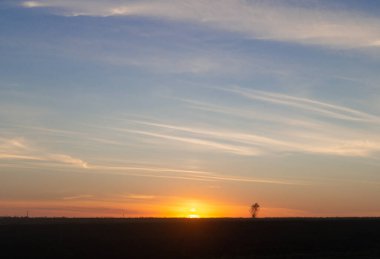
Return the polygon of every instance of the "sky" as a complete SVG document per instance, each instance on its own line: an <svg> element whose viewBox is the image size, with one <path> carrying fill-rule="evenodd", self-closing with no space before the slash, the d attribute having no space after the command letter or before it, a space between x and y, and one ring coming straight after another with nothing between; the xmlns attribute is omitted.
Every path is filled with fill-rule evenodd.
<svg viewBox="0 0 380 259"><path fill-rule="evenodd" d="M380 216L380 1L312 0L265 1L253 0L39 0L33 1L1 0L0 8L0 216L50 216L83 217L249 217L249 206L257 201L261 206L259 217L301 217Z"/></svg>

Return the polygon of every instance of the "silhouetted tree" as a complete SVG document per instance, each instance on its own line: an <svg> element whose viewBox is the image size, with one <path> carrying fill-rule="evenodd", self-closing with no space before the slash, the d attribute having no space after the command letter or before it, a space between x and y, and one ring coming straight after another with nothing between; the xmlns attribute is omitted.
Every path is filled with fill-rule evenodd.
<svg viewBox="0 0 380 259"><path fill-rule="evenodd" d="M250 210L250 211L252 218L256 218L257 215L259 210L260 206L258 203L255 203L251 205Z"/></svg>

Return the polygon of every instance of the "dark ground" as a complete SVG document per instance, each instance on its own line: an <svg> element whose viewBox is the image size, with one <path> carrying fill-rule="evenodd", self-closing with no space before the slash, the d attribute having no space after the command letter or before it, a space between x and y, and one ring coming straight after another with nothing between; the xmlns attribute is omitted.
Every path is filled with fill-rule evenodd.
<svg viewBox="0 0 380 259"><path fill-rule="evenodd" d="M150 219L91 219L43 218L0 218L0 258L180 258L380 258L380 218L300 219Z"/></svg>

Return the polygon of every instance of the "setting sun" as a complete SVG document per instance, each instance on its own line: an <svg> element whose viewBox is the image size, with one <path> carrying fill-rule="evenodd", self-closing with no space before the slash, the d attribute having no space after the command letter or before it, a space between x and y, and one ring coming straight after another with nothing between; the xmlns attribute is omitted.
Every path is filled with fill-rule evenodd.
<svg viewBox="0 0 380 259"><path fill-rule="evenodd" d="M178 214L179 217L192 218L205 218L210 217L213 213L212 214L213 209L211 204L207 204L204 202L202 202L194 200L189 200L191 201L184 202L182 203L186 205L179 209Z"/></svg>
<svg viewBox="0 0 380 259"><path fill-rule="evenodd" d="M187 218L200 218L200 215L196 214L197 210L196 208L191 208L190 210L191 214L188 215Z"/></svg>

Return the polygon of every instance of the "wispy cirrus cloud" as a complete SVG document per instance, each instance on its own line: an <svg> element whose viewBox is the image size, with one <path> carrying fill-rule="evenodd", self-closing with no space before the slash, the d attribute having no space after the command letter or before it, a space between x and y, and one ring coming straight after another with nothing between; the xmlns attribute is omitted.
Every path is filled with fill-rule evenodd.
<svg viewBox="0 0 380 259"><path fill-rule="evenodd" d="M66 154L62 154L50 153L44 150L38 149L31 145L23 138L9 138L11 139L4 138L0 138L0 159L13 160L28 160L35 161L50 162L83 168L87 168L88 163L80 159Z"/></svg>
<svg viewBox="0 0 380 259"><path fill-rule="evenodd" d="M133 121L137 123L155 127L168 129L202 135L215 138L219 138L227 140L230 140L242 143L250 144L263 145L279 145L277 146L285 145L289 145L285 142L263 136L238 132L233 132L225 130L220 130L202 129L193 127L189 127L179 126L167 124L157 123L142 121ZM257 151L256 155L259 154Z"/></svg>
<svg viewBox="0 0 380 259"><path fill-rule="evenodd" d="M176 142L180 142L189 144L190 146L197 147L201 149L212 150L219 152L223 152L233 154L247 156L257 156L260 152L256 149L252 147L248 147L241 145L234 145L216 141L208 140L200 138L185 136L181 136L175 135L165 134L149 131L136 130L119 128L112 128L115 130L124 132L129 133L143 135L161 139L170 140Z"/></svg>
<svg viewBox="0 0 380 259"><path fill-rule="evenodd" d="M140 177L184 180L213 182L214 181L228 181L253 183L272 184L295 185L306 184L301 181L296 181L276 179L268 179L243 177L227 175L203 170L196 170L164 167L144 165L139 166L126 164L119 165L103 163L89 163L81 159L73 157L69 155L50 153L36 149L27 143L27 141L21 138L9 139L3 138L0 147L7 147L7 151L0 149L0 160L21 161L31 161L25 165L28 167L35 165L36 168L43 168L47 166L57 168L70 166L79 169L86 169L86 173L109 174ZM240 150L229 150L235 146L225 146L221 144L217 144L213 142L205 141L201 145L210 145L214 148L228 149L229 152L237 152ZM65 200L79 200L93 197L89 195L80 195L78 196L69 196L62 198ZM194 144L200 144L196 141L192 140L194 139L178 138L182 141ZM130 199L143 199L148 197L138 196L131 196ZM24 168L22 162L11 166L14 167ZM0 167L7 166L0 163ZM8 148L13 146L13 150Z"/></svg>
<svg viewBox="0 0 380 259"><path fill-rule="evenodd" d="M48 155L47 158L53 161L71 165L84 168L88 168L88 163L80 159L72 157L72 156L60 154L50 154L52 155Z"/></svg>
<svg viewBox="0 0 380 259"><path fill-rule="evenodd" d="M296 43L310 45L317 45L336 48L358 48L369 47L376 48L380 46L380 19L364 13L331 6L332 9L327 9L317 3L313 5L300 2L272 1L208 0L179 1L171 0L150 1L146 0L140 1L94 1L84 0L78 1L56 0L21 1L22 6L27 8L46 7L60 8L65 15L114 16L130 15L161 18L169 20L189 22L224 30L240 33L252 38Z"/></svg>
<svg viewBox="0 0 380 259"><path fill-rule="evenodd" d="M26 2L22 2L22 6L28 8L43 7L47 5L41 2L33 1L24 1Z"/></svg>
<svg viewBox="0 0 380 259"><path fill-rule="evenodd" d="M346 120L358 127L358 124L367 123L377 125L379 117L354 109L310 99L281 94L259 91L254 91L240 88L237 91L233 90L229 91L243 98L247 98L254 101L263 101L275 105L284 105L297 108L296 112L290 109L285 110L286 117L267 112L263 114L259 114L249 111L249 106L236 108L180 99L177 100L190 104L190 108L198 108L215 113L216 112L228 115L231 118L244 118L247 122L251 121L256 123L261 120L270 121L276 124L276 128L269 130L261 130L259 125L252 129L248 128L243 131L224 126L211 125L200 127L180 124L159 122L155 120L144 120L128 119L129 129L117 129L130 134L135 134L198 145L199 148L213 147L216 152L219 148L224 152L242 155L252 155L256 156L286 153L303 153L342 156L363 157L374 155L380 150L380 139L369 129L365 128L360 130L345 126L340 122ZM340 120L323 120L314 118L313 114L322 115L326 117ZM305 114L298 118L300 108L305 110ZM246 150L254 150L255 152L247 153ZM283 128L279 133L277 127ZM134 131L133 127L140 128ZM228 143L227 147L222 143Z"/></svg>
<svg viewBox="0 0 380 259"><path fill-rule="evenodd" d="M229 141L235 143L243 143L249 146L246 147L257 150L259 151L253 155L260 155L291 152L300 153L306 153L323 154L343 156L367 156L380 150L380 146L378 140L372 140L364 139L359 135L351 135L351 138L339 137L332 134L323 133L316 130L312 132L308 131L304 136L298 132L295 134L286 134L275 138L268 136L263 136L250 133L238 132L229 130L192 128L158 123L142 122L145 124L160 128L164 128L188 133L192 134L196 134L200 137L207 138L217 138L221 141Z"/></svg>
<svg viewBox="0 0 380 259"><path fill-rule="evenodd" d="M374 115L350 108L311 99L284 94L254 90L245 89L243 88L236 87L232 88L224 88L223 90L238 94L245 97L253 100L257 100L267 102L274 104L283 105L291 107L299 108L302 110L310 111L314 112L330 117L344 120L361 121L376 123L380 123L380 117Z"/></svg>
<svg viewBox="0 0 380 259"><path fill-rule="evenodd" d="M212 182L217 181L243 182L250 183L273 184L288 185L304 185L309 183L302 181L298 181L279 179L274 179L256 178L237 176L227 175L216 172L206 171L189 170L177 168L162 168L155 166L146 166L142 167L130 166L127 165L123 166L114 166L94 165L90 167L93 171L101 173L107 172L107 174L116 174L141 177L158 178L175 179Z"/></svg>
<svg viewBox="0 0 380 259"><path fill-rule="evenodd" d="M159 134L150 132L140 131L136 131L133 133L136 133L149 136L171 140L182 142L198 146L202 146L209 149L213 149L219 151L226 152L234 154L250 156L258 155L260 153L259 151L252 148L241 146L227 144L198 138L180 137L171 135L163 134Z"/></svg>

